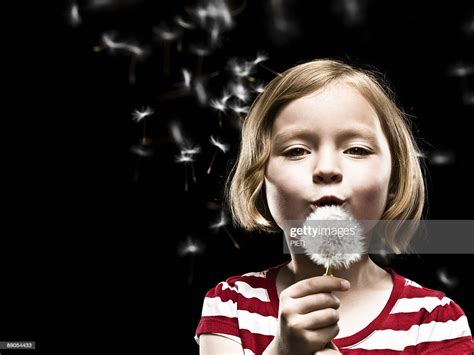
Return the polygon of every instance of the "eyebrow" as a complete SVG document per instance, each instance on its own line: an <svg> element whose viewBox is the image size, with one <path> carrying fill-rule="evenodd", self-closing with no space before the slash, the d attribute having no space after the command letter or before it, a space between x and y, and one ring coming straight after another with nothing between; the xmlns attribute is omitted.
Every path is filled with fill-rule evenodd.
<svg viewBox="0 0 474 355"><path fill-rule="evenodd" d="M345 129L337 134L337 140L345 140L353 138L363 138L377 144L377 138L375 133L370 129L361 125L360 127L352 127ZM289 129L279 133L275 136L274 141L276 143L280 143L292 138L314 139L314 132L306 129L300 128L294 129Z"/></svg>

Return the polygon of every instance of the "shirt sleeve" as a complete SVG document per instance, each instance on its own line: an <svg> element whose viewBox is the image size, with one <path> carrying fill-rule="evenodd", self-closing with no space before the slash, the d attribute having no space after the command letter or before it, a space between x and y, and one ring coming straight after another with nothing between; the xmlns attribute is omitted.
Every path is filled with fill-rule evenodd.
<svg viewBox="0 0 474 355"><path fill-rule="evenodd" d="M199 344L199 336L202 334L218 334L229 338L240 343L237 309L236 294L231 288L227 287L227 283L221 282L215 287L207 292L203 304L201 317L195 333L195 339Z"/></svg>
<svg viewBox="0 0 474 355"><path fill-rule="evenodd" d="M437 307L425 316L421 325L418 337L417 353L428 354L471 354L474 350L474 344L466 315L460 307L453 301L447 298L446 304Z"/></svg>

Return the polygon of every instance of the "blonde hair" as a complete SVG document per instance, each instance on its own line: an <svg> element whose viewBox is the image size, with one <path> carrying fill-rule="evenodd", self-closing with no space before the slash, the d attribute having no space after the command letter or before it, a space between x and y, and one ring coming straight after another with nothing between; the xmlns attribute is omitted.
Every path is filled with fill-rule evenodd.
<svg viewBox="0 0 474 355"><path fill-rule="evenodd" d="M388 141L392 158L392 167L387 204L381 220L414 220L418 223L422 216L425 197L425 189L422 168L417 157L419 151L407 117L395 104L393 92L389 88L381 85L381 81L374 72L356 68L336 60L322 59L298 65L288 70L271 81L253 103L242 127L242 137L239 156L227 183L226 196L234 223L249 231L256 230L275 232L279 230L268 209L264 189L265 167L270 155L272 126L279 109L287 103L322 89L335 82L343 82L355 88L371 104L378 116L384 133ZM413 235L411 232L401 234L397 232L400 227L397 223L389 223L390 230L385 232L385 242L397 253L406 249Z"/></svg>

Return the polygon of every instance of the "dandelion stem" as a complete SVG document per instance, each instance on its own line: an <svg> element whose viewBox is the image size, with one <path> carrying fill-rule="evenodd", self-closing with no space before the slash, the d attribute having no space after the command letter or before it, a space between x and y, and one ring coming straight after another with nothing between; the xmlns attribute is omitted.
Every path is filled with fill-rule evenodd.
<svg viewBox="0 0 474 355"><path fill-rule="evenodd" d="M188 181L187 174L188 176L187 171L187 164L184 164L185 174L185 192L189 191L188 190L188 184L187 179Z"/></svg>
<svg viewBox="0 0 474 355"><path fill-rule="evenodd" d="M134 55L132 55L130 60L129 71L129 83L131 84L135 84L136 79L135 74L136 60L136 56Z"/></svg>
<svg viewBox="0 0 474 355"><path fill-rule="evenodd" d="M223 230L224 230L231 240L236 249L240 250L240 247L238 243L232 235L225 226L222 226Z"/></svg>
<svg viewBox="0 0 474 355"><path fill-rule="evenodd" d="M282 77L284 76L282 74L275 71L265 65L261 63L258 64L264 69L274 74L275 75Z"/></svg>
<svg viewBox="0 0 474 355"><path fill-rule="evenodd" d="M192 175L194 183L197 183L197 181L196 177L193 163L191 161L191 165Z"/></svg>
<svg viewBox="0 0 474 355"><path fill-rule="evenodd" d="M207 174L210 174L215 158L217 154L217 149L216 149L213 155L209 166L207 172Z"/></svg>
<svg viewBox="0 0 474 355"><path fill-rule="evenodd" d="M332 265L328 265L326 269L326 271L324 275L327 276L332 276L333 274L333 269Z"/></svg>

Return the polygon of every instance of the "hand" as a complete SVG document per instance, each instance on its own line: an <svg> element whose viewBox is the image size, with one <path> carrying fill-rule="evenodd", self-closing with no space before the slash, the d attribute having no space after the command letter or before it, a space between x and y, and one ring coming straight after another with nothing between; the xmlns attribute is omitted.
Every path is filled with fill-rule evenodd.
<svg viewBox="0 0 474 355"><path fill-rule="evenodd" d="M338 309L340 302L331 292L336 291L348 291L349 283L342 279L330 276L319 276L300 281L281 292L280 297L280 306L276 339L277 345L281 354L312 354L320 350L327 351L323 354L339 353L330 349L324 349L329 342L338 334L339 330L337 323L339 319Z"/></svg>

